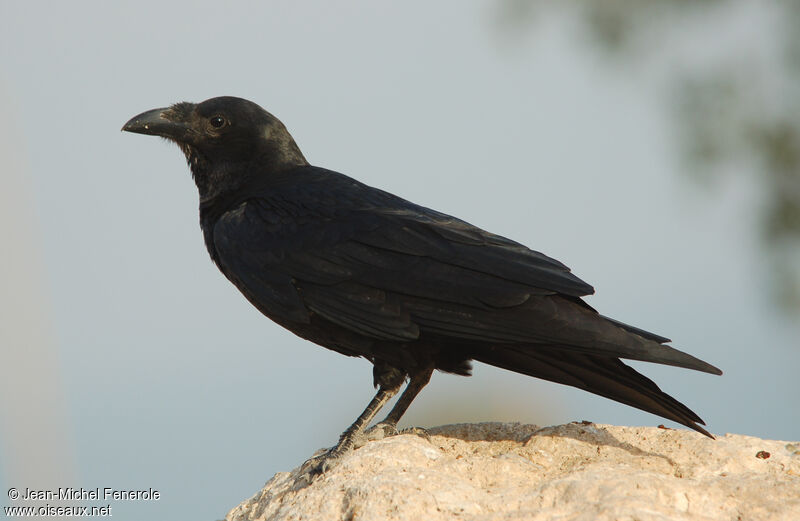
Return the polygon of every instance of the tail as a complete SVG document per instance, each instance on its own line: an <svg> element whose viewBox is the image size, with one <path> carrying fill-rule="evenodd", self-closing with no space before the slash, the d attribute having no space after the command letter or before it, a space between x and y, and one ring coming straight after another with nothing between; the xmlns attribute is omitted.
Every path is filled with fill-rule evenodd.
<svg viewBox="0 0 800 521"><path fill-rule="evenodd" d="M550 323L547 332L553 349L580 353L592 356L627 359L686 368L713 374L723 374L720 370L707 362L665 344L669 339L601 315L582 300L550 297L546 305L539 305L544 312L535 313L540 309L535 307L526 309L531 315L531 320ZM527 345L523 349L539 349L538 345Z"/></svg>
<svg viewBox="0 0 800 521"><path fill-rule="evenodd" d="M558 346L522 345L497 345L474 355L476 360L505 369L554 382L576 387L682 424L713 439L712 435L701 426L705 424L699 416L687 407L662 391L655 383L615 357L593 355Z"/></svg>

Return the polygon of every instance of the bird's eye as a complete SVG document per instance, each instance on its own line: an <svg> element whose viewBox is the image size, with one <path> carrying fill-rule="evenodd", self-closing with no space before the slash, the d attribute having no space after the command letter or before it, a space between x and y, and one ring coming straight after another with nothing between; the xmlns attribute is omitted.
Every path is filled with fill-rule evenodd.
<svg viewBox="0 0 800 521"><path fill-rule="evenodd" d="M226 125L226 121L224 117L218 115L210 118L210 123L212 127L217 128L221 128Z"/></svg>

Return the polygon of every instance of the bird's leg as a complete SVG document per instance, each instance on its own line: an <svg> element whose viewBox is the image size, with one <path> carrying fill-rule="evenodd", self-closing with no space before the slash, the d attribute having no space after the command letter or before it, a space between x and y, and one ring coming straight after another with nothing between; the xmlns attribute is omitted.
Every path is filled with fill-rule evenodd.
<svg viewBox="0 0 800 521"><path fill-rule="evenodd" d="M335 465L339 458L355 448L356 444L363 440L365 428L373 419L378 412L390 399L396 395L405 379L405 373L395 368L381 364L375 364L374 379L379 390L358 418L341 435L337 444L326 452L309 460L300 468L299 476L309 481L315 476L323 473Z"/></svg>
<svg viewBox="0 0 800 521"><path fill-rule="evenodd" d="M395 405L389 413L383 420L367 431L367 436L371 439L380 439L386 436L397 434L397 424L412 402L422 389L429 383L433 370L433 366L426 366L411 374L409 383ZM423 435L427 437L427 433L422 429L413 427L402 431Z"/></svg>

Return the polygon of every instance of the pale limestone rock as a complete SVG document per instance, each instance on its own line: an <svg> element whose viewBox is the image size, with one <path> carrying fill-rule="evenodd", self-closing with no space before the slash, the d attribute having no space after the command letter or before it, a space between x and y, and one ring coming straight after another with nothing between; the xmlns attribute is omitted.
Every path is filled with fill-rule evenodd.
<svg viewBox="0 0 800 521"><path fill-rule="evenodd" d="M638 427L621 427L584 423L542 428L531 425L489 423L451 425L430 429L430 441L412 434L371 442L350 454L335 468L302 489L296 484L297 471L276 474L257 495L230 511L225 521L284 520L466 520L650 521L687 520L800 521L800 444L730 434L711 440L691 431Z"/></svg>

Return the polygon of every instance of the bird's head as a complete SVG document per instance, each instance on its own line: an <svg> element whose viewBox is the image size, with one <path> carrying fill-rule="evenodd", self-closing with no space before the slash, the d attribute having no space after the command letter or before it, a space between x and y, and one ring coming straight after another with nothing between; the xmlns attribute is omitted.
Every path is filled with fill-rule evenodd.
<svg viewBox="0 0 800 521"><path fill-rule="evenodd" d="M294 167L308 164L295 142L283 124L276 118L258 105L245 99L225 96L212 98L197 104L186 102L177 103L169 107L150 110L133 117L122 127L123 131L160 136L176 143L183 151L202 196L211 196L216 192L242 181L241 177L247 175L267 175Z"/></svg>

